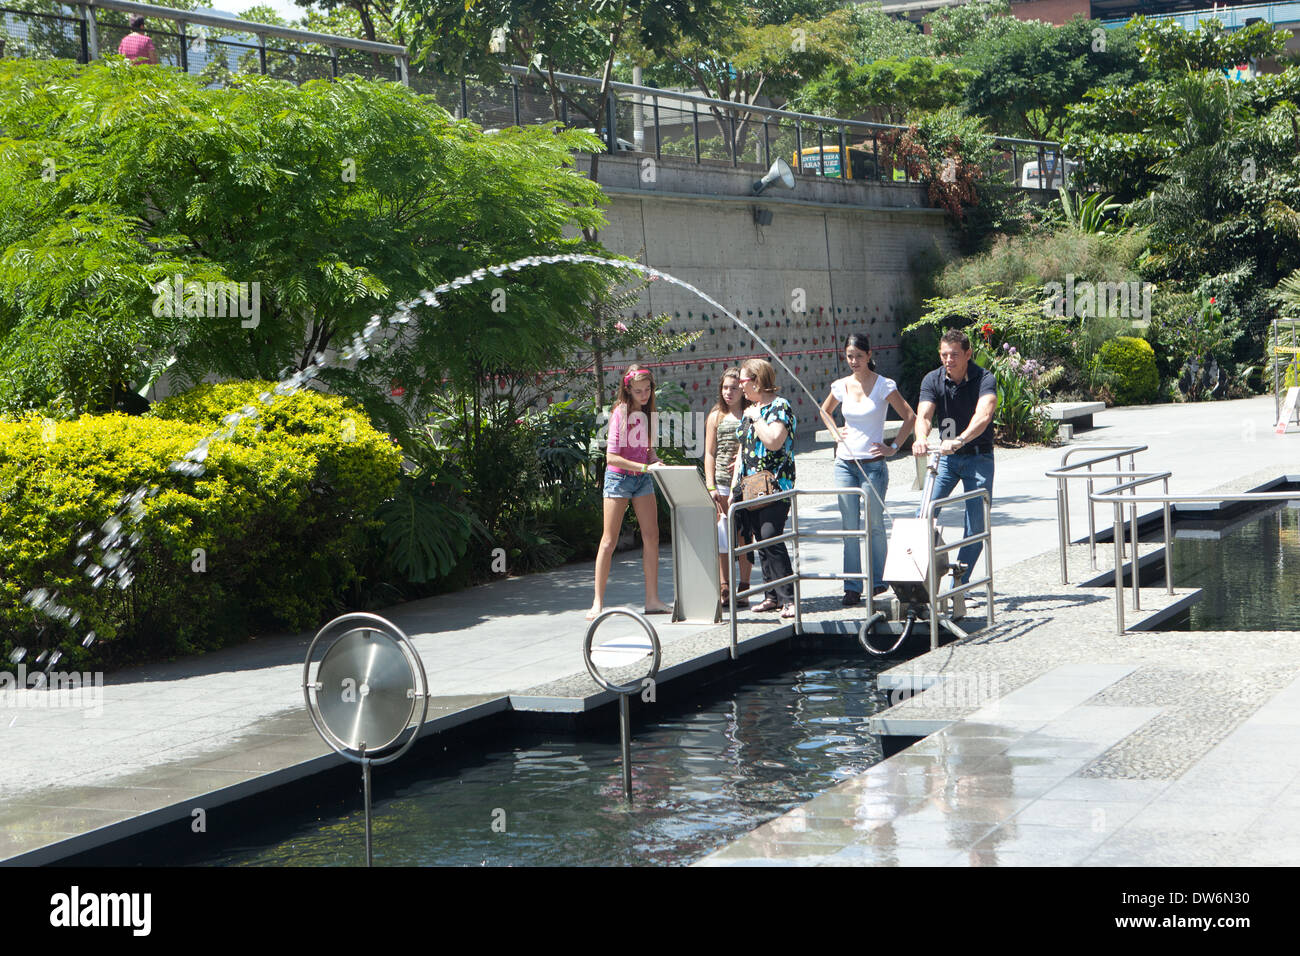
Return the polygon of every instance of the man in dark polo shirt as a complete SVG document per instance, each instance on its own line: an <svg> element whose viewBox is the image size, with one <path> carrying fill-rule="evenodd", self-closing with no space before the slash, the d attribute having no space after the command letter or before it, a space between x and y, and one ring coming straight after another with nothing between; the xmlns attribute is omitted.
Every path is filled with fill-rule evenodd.
<svg viewBox="0 0 1300 956"><path fill-rule="evenodd" d="M969 338L961 330L951 329L941 337L939 352L943 367L926 374L920 390L913 455L926 456L933 449L927 444L932 424L939 428L941 457L932 498L938 500L951 494L960 479L964 492L986 487L991 497L994 473L993 440L993 421L997 405L996 380L992 371L984 369L974 363ZM984 531L983 504L978 498L966 500L964 538ZM961 583L969 579L971 569L982 550L982 542L976 542L960 548L957 559L964 567Z"/></svg>

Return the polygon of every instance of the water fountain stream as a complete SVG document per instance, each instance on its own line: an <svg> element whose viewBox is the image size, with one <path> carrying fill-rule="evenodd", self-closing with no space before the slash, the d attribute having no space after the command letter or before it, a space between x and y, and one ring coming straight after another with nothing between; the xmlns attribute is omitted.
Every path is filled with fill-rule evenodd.
<svg viewBox="0 0 1300 956"><path fill-rule="evenodd" d="M696 286L642 263L577 253L525 257L509 263L480 268L396 304L396 311L386 319L372 314L362 332L354 333L350 343L333 359L318 352L308 366L285 377L269 391L258 395L259 402L267 407L301 389L329 366L366 359L373 353L375 336L408 325L421 305L439 308L438 296L485 279L528 268L565 263L603 265L641 273L652 281L661 280L681 287L713 306L746 332L766 351L817 407L821 404L768 343L744 321ZM132 549L141 541L138 531L128 531L128 524L138 525L144 515L144 500L160 493L158 486L140 486L120 498L108 519L100 526L99 559L95 559L95 531L84 533L76 542L78 551L73 564L83 568L95 589L115 578L118 588L127 589L134 578ZM169 472L190 477L202 476L212 440L228 440L243 421L256 418L259 413L256 407L248 405L223 417L222 427L206 436L182 458L168 464ZM60 602L58 592L45 588L31 588L22 599L47 617L75 628L82 618L79 612ZM49 669L61 658L61 651L42 651L35 663ZM26 656L26 648L16 648L9 657L16 664ZM87 648L97 637L91 630L80 641Z"/></svg>

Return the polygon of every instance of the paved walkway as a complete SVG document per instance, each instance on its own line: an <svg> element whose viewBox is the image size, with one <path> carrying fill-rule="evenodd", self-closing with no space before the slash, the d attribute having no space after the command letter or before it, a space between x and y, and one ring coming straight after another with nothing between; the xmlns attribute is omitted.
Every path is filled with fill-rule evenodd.
<svg viewBox="0 0 1300 956"><path fill-rule="evenodd" d="M163 806L167 802L250 780L267 771L324 751L305 719L300 687L302 659L311 634L265 637L240 647L174 663L110 674L99 707L90 709L25 707L0 709L0 736L6 758L4 793L0 800L0 859ZM412 635L429 671L435 713L449 713L583 672L580 650L590 596L592 565L582 564L405 605L385 613ZM1098 427L1079 436L1076 444L1145 442L1152 446L1138 464L1173 470L1172 491L1198 492L1242 475L1300 459L1294 435L1278 438L1271 433L1272 399L1260 398L1231 403L1110 410L1097 416ZM1003 570L1042 552L1056 541L1053 485L1041 476L1060 461L1061 451L1033 448L998 451L994 524L994 567ZM607 600L639 607L642 595L639 552L617 559ZM910 458L893 461L887 504L894 515L910 514L920 496L909 488L915 471ZM830 485L830 450L824 448L799 456L801 487ZM820 541L804 550L806 570L838 570L839 545ZM839 524L832 500L817 508L803 508L812 528ZM704 625L664 625L659 629L665 645L692 638ZM806 597L839 590L836 582L808 584ZM660 573L662 582L672 582L665 548ZM618 626L601 637L619 640ZM945 521L961 520L950 508Z"/></svg>

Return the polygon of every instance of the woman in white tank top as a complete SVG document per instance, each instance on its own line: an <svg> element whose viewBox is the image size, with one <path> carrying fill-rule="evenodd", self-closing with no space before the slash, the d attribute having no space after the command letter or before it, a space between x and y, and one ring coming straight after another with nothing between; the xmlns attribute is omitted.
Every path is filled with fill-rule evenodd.
<svg viewBox="0 0 1300 956"><path fill-rule="evenodd" d="M894 382L875 372L868 335L856 333L847 338L844 355L853 374L833 382L828 396L821 406L822 418L837 438L834 483L838 488L861 488L866 492L873 594L884 591L883 570L887 547L883 521L883 506L888 484L887 461L910 435L914 426L915 412L898 391ZM858 495L843 495L838 498L843 530L861 530L863 526ZM844 574L862 574L860 538L846 537L844 541ZM887 409L891 405L903 420L895 443L885 444L883 434ZM849 579L844 582L844 607L860 604L863 579ZM842 428L834 423L833 414L840 406L846 423Z"/></svg>

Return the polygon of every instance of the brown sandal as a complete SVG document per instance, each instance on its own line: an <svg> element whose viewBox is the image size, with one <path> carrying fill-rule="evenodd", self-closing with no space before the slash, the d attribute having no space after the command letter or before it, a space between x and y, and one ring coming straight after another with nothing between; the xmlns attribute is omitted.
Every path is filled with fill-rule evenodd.
<svg viewBox="0 0 1300 956"><path fill-rule="evenodd" d="M752 610L756 612L763 613L780 610L781 605L776 601L769 598L764 601Z"/></svg>

